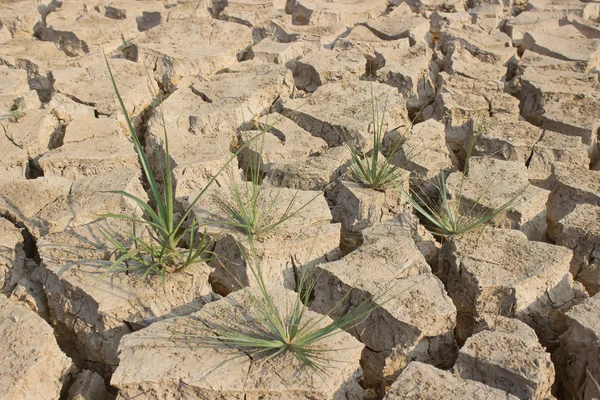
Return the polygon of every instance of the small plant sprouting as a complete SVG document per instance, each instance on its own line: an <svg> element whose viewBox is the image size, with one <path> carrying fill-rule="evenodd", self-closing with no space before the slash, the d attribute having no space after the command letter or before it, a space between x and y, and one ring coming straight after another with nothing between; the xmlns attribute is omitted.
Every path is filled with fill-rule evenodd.
<svg viewBox="0 0 600 400"><path fill-rule="evenodd" d="M143 278L156 274L164 277L165 273L177 271L199 262L206 261L206 252L211 244L206 235L197 233L199 224L194 220L185 228L184 223L191 214L194 206L218 176L237 155L241 148L236 152L209 182L187 208L177 222L174 211L175 194L173 190L172 175L166 126L162 105L158 106L161 114L165 147L165 163L162 167L163 173L163 188L162 193L153 173L148 159L134 129L119 91L107 58L104 54L107 69L117 98L145 176L149 184L151 201L156 204L154 209L142 199L124 191L110 191L134 201L143 211L143 218L122 214L103 214L102 217L119 219L132 222L133 232L128 236L132 243L131 246L123 244L106 232L102 232L105 238L116 248L118 256L101 278L109 273L125 271L140 272ZM178 246L186 238L190 248L184 249ZM135 229L137 225L143 226L142 233ZM146 231L149 237L143 237Z"/></svg>
<svg viewBox="0 0 600 400"><path fill-rule="evenodd" d="M26 115L26 113L23 109L22 105L18 103L18 106L14 109L8 112L0 114L0 120L3 119L10 119L18 121L21 118Z"/></svg>
<svg viewBox="0 0 600 400"><path fill-rule="evenodd" d="M251 158L249 165L245 172L247 179L243 182L238 182L230 171L229 177L230 199L218 199L219 206L226 216L225 221L220 222L224 225L239 231L250 237L257 237L275 229L279 226L305 209L320 193L304 204L297 205L297 200L298 191L295 192L291 199L285 199L286 204L281 204L283 200L281 195L284 189L277 187L273 187L267 190L262 186L263 174L261 170L264 141L264 135L268 134L273 125L266 124L261 130L259 142L259 147L255 150L257 155Z"/></svg>
<svg viewBox="0 0 600 400"><path fill-rule="evenodd" d="M469 172L470 157L479 136L479 132L476 128L471 137L466 153L463 171L453 200L449 195L443 170L439 175L434 186L439 195L438 203L434 200L425 196L421 196L411 189L412 195L406 196L409 203L427 220L432 233L445 239L482 228L497 216L507 211L525 191L525 186L506 202L494 210L475 213L475 210L485 195L487 190L480 194L466 213L460 213L460 207L464 182ZM493 180L488 187L493 186Z"/></svg>
<svg viewBox="0 0 600 400"><path fill-rule="evenodd" d="M371 106L373 138L373 147L370 156L364 156L355 145L348 145L351 154L351 159L350 171L354 179L359 183L370 188L378 190L384 188L401 177L404 171L398 166L393 164L382 153L383 140L385 135L384 128L385 115L387 111L387 97L383 109L380 116L379 105L374 96L373 90L371 87ZM403 141L399 139L388 154L393 155L398 149Z"/></svg>
<svg viewBox="0 0 600 400"><path fill-rule="evenodd" d="M356 307L341 317L331 320L327 319L349 297L351 290L326 314L312 317L307 316L310 296L316 280L310 278L306 266L302 271L297 282L297 289L293 302L283 309L277 307L262 274L259 261L250 239L252 255L244 254L246 262L257 281L257 295L245 288L250 298L251 307L248 308L252 322L226 321L216 318L216 322L204 322L216 336L198 338L200 342L206 345L225 345L242 350L253 356L264 356L269 359L289 353L306 366L321 373L326 373L328 361L332 361L325 353L332 353L336 349L324 349L318 346L318 342L336 334L341 330L350 328L360 323L378 306L373 301L363 301Z"/></svg>
<svg viewBox="0 0 600 400"><path fill-rule="evenodd" d="M201 3L201 0L199 0L194 4L195 3L191 0L185 0L185 5L187 9L188 13L190 17L193 17L199 7Z"/></svg>

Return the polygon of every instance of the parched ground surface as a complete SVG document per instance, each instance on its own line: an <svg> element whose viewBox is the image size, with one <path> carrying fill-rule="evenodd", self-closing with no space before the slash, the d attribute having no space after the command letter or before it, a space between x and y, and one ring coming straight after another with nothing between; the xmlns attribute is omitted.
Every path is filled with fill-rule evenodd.
<svg viewBox="0 0 600 400"><path fill-rule="evenodd" d="M197 399L599 399L600 391L600 2L572 0L62 0L0 0L0 397L9 400ZM126 241L132 227L124 221L102 219L107 212L141 216L137 203L112 192L125 191L150 202L147 182L107 73L104 50L128 112L161 186L167 152L163 135L166 129L178 213L216 176L215 183L194 206L192 216L207 229L215 259L166 276L141 279L133 274L103 274L116 256L105 232ZM326 374L316 373L288 355L270 360L224 345L206 347L189 338L214 337L213 322L220 319L251 327L257 281L243 253L254 250L281 314L291 306L300 266L310 266L317 276L308 318L338 318L366 301L373 304L369 316L319 343L319 349L332 354ZM225 224L221 203L260 155L253 137L272 124L261 140L262 201L272 215L284 215L289 204L300 211L252 244ZM426 222L405 200L409 189L435 195L437 178L444 175L451 196L460 195L460 212L486 213L519 196L484 229L444 241L430 233ZM373 145L373 101L384 115L383 154L402 169L396 184L374 191L352 180L348 143L370 156ZM467 176L461 174L472 136L477 134ZM219 172L241 145L247 145L220 176Z"/></svg>

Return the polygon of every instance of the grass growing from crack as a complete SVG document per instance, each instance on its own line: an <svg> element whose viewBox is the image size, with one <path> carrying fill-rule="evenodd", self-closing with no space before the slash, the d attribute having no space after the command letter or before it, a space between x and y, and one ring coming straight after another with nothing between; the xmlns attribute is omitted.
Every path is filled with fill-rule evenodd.
<svg viewBox="0 0 600 400"><path fill-rule="evenodd" d="M411 189L411 194L406 196L409 203L427 220L432 233L443 238L448 238L466 233L477 229L481 229L496 217L504 213L515 203L525 190L526 186L518 192L506 202L499 207L491 211L474 212L489 189L493 185L493 181L475 200L470 208L464 213L459 212L465 180L468 176L470 159L479 134L477 127L470 140L466 153L464 167L455 196L451 199L443 172L438 176L435 188L439 196L438 201L419 194Z"/></svg>
<svg viewBox="0 0 600 400"><path fill-rule="evenodd" d="M26 115L25 110L24 112L22 106L18 106L17 108L5 113L1 113L0 116L0 120L3 119L9 119L17 121L21 118Z"/></svg>
<svg viewBox="0 0 600 400"><path fill-rule="evenodd" d="M245 234L249 237L257 237L274 230L288 220L301 212L320 195L320 192L308 202L298 205L297 201L298 191L283 205L283 213L279 212L282 208L282 197L283 189L279 187L272 187L269 194L262 185L263 175L261 171L264 142L264 138L273 126L267 124L261 131L260 136L258 148L254 149L257 157L252 157L246 170L246 180L238 183L231 171L229 179L230 199L217 199L219 206L226 217L222 224ZM271 195L274 190L275 194Z"/></svg>
<svg viewBox="0 0 600 400"><path fill-rule="evenodd" d="M387 109L387 98L384 104L383 110L380 115L379 105L374 96L373 89L371 89L371 105L373 140L373 148L370 156L365 156L353 145L348 146L351 153L351 159L350 171L353 178L362 185L375 189L381 189L387 186L401 177L403 170L389 161L382 153L383 139L385 135L384 128L384 122ZM397 151L398 144L394 146ZM394 148L390 154L395 153Z"/></svg>
<svg viewBox="0 0 600 400"><path fill-rule="evenodd" d="M253 248L251 239L251 255L245 254L246 262L257 282L257 295L246 289L251 305L248 310L253 323L221 320L217 318L212 322L203 321L215 335L214 337L202 337L199 342L209 345L225 345L242 350L253 356L264 356L269 359L289 353L306 366L316 371L326 373L330 358L325 355L337 349L325 349L318 346L319 342L337 334L342 330L356 325L362 321L378 306L370 301L363 301L355 308L339 318L331 320L327 318L350 296L351 290L326 314L307 317L310 296L316 280L310 278L304 267L297 283L297 290L292 304L282 310L278 308L263 277L259 261Z"/></svg>
<svg viewBox="0 0 600 400"><path fill-rule="evenodd" d="M195 3L191 0L185 0L185 5L187 10L190 17L193 17L195 14L201 3L201 0L199 0L194 4Z"/></svg>
<svg viewBox="0 0 600 400"><path fill-rule="evenodd" d="M162 191L154 176L148 159L134 129L119 91L106 55L104 56L110 79L117 98L145 176L149 184L151 201L156 204L154 208L138 197L125 191L111 191L135 202L143 212L143 218L122 214L107 213L100 216L130 221L132 225L132 233L127 236L133 245L122 243L106 232L102 232L105 238L116 248L118 256L101 277L113 272L139 272L143 278L153 274L162 275L186 268L195 263L206 261L206 252L211 244L206 235L197 233L199 225L195 219L186 227L183 223L190 217L193 208L217 177L237 155L242 148L237 151L214 176L185 210L179 220L175 221L174 205L175 201L167 131L162 105L159 105L164 135L165 151L165 163L161 167L163 174L163 184ZM188 249L180 248L179 244L185 238L189 244ZM140 225L144 228L141 233L135 227ZM144 231L148 233L148 237L144 237Z"/></svg>
<svg viewBox="0 0 600 400"><path fill-rule="evenodd" d="M357 145L350 140L344 140L351 153L351 162L349 170L353 179L364 186L377 190L381 190L394 185L403 178L406 171L398 165L392 163L389 158L383 154L383 142L386 135L399 129L402 125L388 131L384 131L385 125L385 117L387 110L387 97L384 103L381 113L379 104L373 93L373 89L371 86L371 99L372 131L373 145L369 155L362 154ZM390 158L397 152L406 140L406 136L423 109L428 102L421 108L413 120L400 137L387 152ZM405 154L407 159L416 157L418 153L411 154L408 152Z"/></svg>

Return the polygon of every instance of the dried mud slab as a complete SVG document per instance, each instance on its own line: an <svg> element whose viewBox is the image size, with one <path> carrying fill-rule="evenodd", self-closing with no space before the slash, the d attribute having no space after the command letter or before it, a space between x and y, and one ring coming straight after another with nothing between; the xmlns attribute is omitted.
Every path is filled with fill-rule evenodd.
<svg viewBox="0 0 600 400"><path fill-rule="evenodd" d="M358 0L345 0L334 3L315 0L288 0L285 7L286 13L291 14L292 23L296 25L333 25L338 23L342 23L350 26L370 19L374 19L381 15L387 8L387 2L383 0L375 0L366 3Z"/></svg>
<svg viewBox="0 0 600 400"><path fill-rule="evenodd" d="M451 196L461 193L459 209L462 214L481 215L491 213L513 199L514 201L504 214L498 216L492 220L491 224L496 227L516 229L521 231L531 240L543 240L546 233L546 204L550 191L529 184L527 169L524 164L484 157L472 157L469 164L469 175L463 180L461 172L452 173L447 179L447 185Z"/></svg>
<svg viewBox="0 0 600 400"><path fill-rule="evenodd" d="M516 400L518 398L501 390L490 387L475 381L457 378L451 373L417 361L412 361L389 389L384 400L391 400L410 399L417 400L426 398L439 399L450 397L473 400L483 399L490 400Z"/></svg>
<svg viewBox="0 0 600 400"><path fill-rule="evenodd" d="M445 129L444 125L437 121L430 119L413 126L399 150L391 157L392 164L397 165L411 172L411 186L421 187L423 182L437 183L435 178L443 171L452 167L453 163L452 159L454 155L449 150L446 144L445 137Z"/></svg>
<svg viewBox="0 0 600 400"><path fill-rule="evenodd" d="M56 92L62 94L77 103L93 107L98 114L106 116L114 115L118 117L122 114L119 104L115 99L114 90L111 83L105 61L101 60L85 68L81 67L75 67L62 69L52 72L55 80L54 85ZM149 80L145 67L141 64L122 59L115 58L109 60L112 72L125 106L132 120L136 125L140 123L141 114L150 106L154 99L153 93L158 93L158 87L156 83Z"/></svg>
<svg viewBox="0 0 600 400"><path fill-rule="evenodd" d="M22 232L14 226L11 222L4 218L0 217L0 293L5 294L10 293L14 288L22 274L25 266L25 254Z"/></svg>
<svg viewBox="0 0 600 400"><path fill-rule="evenodd" d="M253 117L267 111L279 96L287 97L293 88L293 79L289 70L282 66L271 64L260 64L249 61L225 73L219 74L207 81L201 78L187 78L179 84L179 89L163 103L166 127L169 137L169 151L177 196L186 197L207 184L232 157L230 149L235 143L238 130L245 122L250 122ZM158 180L162 180L162 167L165 163L164 131L160 109L156 108L153 112L148 123L146 150ZM231 166L236 168L236 160L232 160Z"/></svg>
<svg viewBox="0 0 600 400"><path fill-rule="evenodd" d="M143 280L134 273L113 273L103 277L113 260L113 252L102 235L101 230L113 235L119 240L125 240L124 235L132 229L125 223L101 221L45 236L37 242L41 260L42 279L52 318L59 333L68 339L82 359L77 361L87 368L106 376L114 371L118 363L117 347L122 337L172 313L179 315L195 311L211 298L212 291L208 282L209 267L202 263L194 264L184 271L165 275L164 280L156 275Z"/></svg>
<svg viewBox="0 0 600 400"><path fill-rule="evenodd" d="M172 90L182 77L196 75L211 75L236 63L243 55L243 51L253 43L251 28L235 23L216 20L208 18L195 17L182 20L172 20L148 31L132 42L135 48L131 52L132 59L153 67L155 77L166 90Z"/></svg>
<svg viewBox="0 0 600 400"><path fill-rule="evenodd" d="M338 317L365 301L372 301L374 309L367 318L355 327L350 327L349 331L367 346L363 352L362 361L368 386L376 386L384 379L389 385L412 359L447 367L453 364L455 348L453 332L456 321L456 310L441 283L432 273L428 264L410 236L400 223L384 223L365 230L365 243L356 250L337 261L318 265L315 271L317 279L314 291L315 295L311 308L318 312L328 312L333 309L332 317ZM350 296L345 295L352 289Z"/></svg>
<svg viewBox="0 0 600 400"><path fill-rule="evenodd" d="M537 35L543 34L547 32L551 33L555 29L559 28L559 22L551 12L524 12L508 20L505 25L504 32L509 35L514 45L519 47L521 46L526 33L534 30Z"/></svg>
<svg viewBox="0 0 600 400"><path fill-rule="evenodd" d="M559 3L554 3L543 0L533 0L528 2L526 10L530 11L543 13L544 12L549 12L553 14L555 18L559 19L569 15L575 15L580 17L589 18L598 13L598 8L597 4L591 3L584 3L577 1L569 0Z"/></svg>
<svg viewBox="0 0 600 400"><path fill-rule="evenodd" d="M43 170L45 175L59 176L74 180L88 176L104 174L119 168L127 168L133 171L138 168L138 156L134 150L132 139L122 136L90 138L79 142L69 143L46 153L38 160L39 165Z"/></svg>
<svg viewBox="0 0 600 400"><path fill-rule="evenodd" d="M340 51L357 50L361 52L366 56L370 63L373 63L375 56L375 51L383 49L398 49L406 51L410 46L410 40L406 38L395 40L385 40L377 36L374 32L364 25L355 25L350 31L343 35L339 36L331 46L334 49ZM372 65L367 65L367 73L373 73L375 70Z"/></svg>
<svg viewBox="0 0 600 400"><path fill-rule="evenodd" d="M258 41L265 28L272 20L285 15L284 8L285 4L285 0L260 0L256 1L248 0L216 0L208 2L210 14L214 17L224 21L234 22L240 24L245 25L253 29L253 34L255 41Z"/></svg>
<svg viewBox="0 0 600 400"><path fill-rule="evenodd" d="M588 147L582 141L580 137L570 136L550 131L544 131L540 140L534 146L528 163L529 179L538 182L543 182L548 181L552 174L553 165L557 163L563 164L570 167L584 170L589 168L590 162L588 151Z"/></svg>
<svg viewBox="0 0 600 400"><path fill-rule="evenodd" d="M594 295L600 291L600 227L598 223L600 220L600 206L589 204L579 204L575 206L574 210L561 219L558 224L558 234L556 238L556 244L567 247L573 250L574 256L571 265L571 272L577 280L583 284L590 295Z"/></svg>
<svg viewBox="0 0 600 400"><path fill-rule="evenodd" d="M347 173L347 168L351 161L351 152L346 146L337 146L315 153L304 159L286 158L270 166L270 172L267 179L276 186L287 187L291 189L308 190L323 190L342 176Z"/></svg>
<svg viewBox="0 0 600 400"><path fill-rule="evenodd" d="M348 29L346 25L340 22L335 24L313 25L302 25L294 24L287 16L277 18L270 21L269 25L264 29L263 36L278 42L284 43L299 42L303 43L307 49L319 49L330 46L336 41L339 36L344 34Z"/></svg>
<svg viewBox="0 0 600 400"><path fill-rule="evenodd" d="M16 180L0 181L0 213L8 215L25 225L35 238L39 237L47 232L44 221L40 216L45 207L52 205L55 200L62 196L67 196L71 189L73 181L65 178L49 176L40 178L33 180Z"/></svg>
<svg viewBox="0 0 600 400"><path fill-rule="evenodd" d="M546 129L568 135L581 137L584 144L590 146L590 155L597 158L596 144L598 140L598 132L599 122L597 118L600 108L600 100L598 96L598 84L593 75L575 72L544 70L529 66L521 77L522 88L520 96L521 100L521 112L527 120Z"/></svg>
<svg viewBox="0 0 600 400"><path fill-rule="evenodd" d="M58 197L50 204L46 206L37 214L36 219L43 228L39 230L41 234L59 232L66 229L88 224L98 219L100 215L109 213L141 216L142 212L135 201L109 191L124 191L144 200L148 198L142 186L139 167L125 167L116 168L101 174L84 177L73 182L69 192Z"/></svg>
<svg viewBox="0 0 600 400"><path fill-rule="evenodd" d="M47 110L42 109L38 110L27 110L22 111L26 114L15 122L11 122L5 125L3 135L7 139L14 145L27 152L29 158L36 159L42 154L56 146L57 138L59 131L60 124L56 117Z"/></svg>
<svg viewBox="0 0 600 400"><path fill-rule="evenodd" d="M287 163L307 163L309 158L317 157L327 150L327 144L321 139L313 136L290 120L278 114L268 114L260 119L252 126L253 130L241 132L238 136L239 146L246 145L238 155L239 166L242 170L246 171L257 166L260 159L260 171L268 177L273 176L273 167Z"/></svg>
<svg viewBox="0 0 600 400"><path fill-rule="evenodd" d="M523 49L543 55L568 61L576 61L583 62L586 66L586 70L591 70L600 66L600 40L594 39L588 39L576 28L572 25L563 25L565 26L556 27L550 31L545 31L539 32L535 29L529 31L524 34L521 45Z"/></svg>
<svg viewBox="0 0 600 400"><path fill-rule="evenodd" d="M2 367L0 371L0 391L5 399L29 399L36 400L49 399L56 400L60 398L62 386L69 380L71 372L74 368L71 360L59 348L52 329L44 320L31 311L25 310L19 307L0 295L0 334L3 343L0 353L2 360Z"/></svg>
<svg viewBox="0 0 600 400"><path fill-rule="evenodd" d="M44 23L36 26L36 33L43 40L52 42L68 56L73 57L97 52L102 47L106 52L110 52L118 47L126 40L130 40L139 34L138 28L135 16L120 12L114 7L107 12L106 8L82 2L73 3L59 3L58 7L44 17Z"/></svg>
<svg viewBox="0 0 600 400"><path fill-rule="evenodd" d="M2 17L0 17L0 42L7 41L14 37L23 37L32 36L34 32L34 27L41 17L38 11L38 6L28 1L17 1L6 2L2 6Z"/></svg>
<svg viewBox="0 0 600 400"><path fill-rule="evenodd" d="M364 25L378 37L387 41L409 38L412 47L417 43L424 43L427 41L426 37L430 29L430 23L429 19L425 18L421 15L413 14L409 10L399 5L386 15L373 20L366 21Z"/></svg>
<svg viewBox="0 0 600 400"><path fill-rule="evenodd" d="M29 159L27 151L16 145L4 135L0 135L0 148L2 148L3 154L2 158L0 160L0 175L2 180L14 180L25 179L29 171Z"/></svg>
<svg viewBox="0 0 600 400"><path fill-rule="evenodd" d="M462 30L447 30L442 33L438 45L444 54L446 63L453 53L459 51L464 50L481 62L489 64L503 66L512 58L516 56L516 48L511 46L510 38L504 33L499 31L495 31L489 32L482 29L475 28L468 26L463 26Z"/></svg>
<svg viewBox="0 0 600 400"><path fill-rule="evenodd" d="M325 49L311 50L295 62L294 79L297 88L311 92L314 92L318 87L328 83L356 81L365 73L365 57L359 52L347 51L341 52Z"/></svg>
<svg viewBox="0 0 600 400"><path fill-rule="evenodd" d="M265 63L274 63L282 65L290 66L292 70L295 64L295 60L303 56L307 51L305 42L297 42L283 43L275 41L270 38L265 38L252 47L253 59Z"/></svg>
<svg viewBox="0 0 600 400"><path fill-rule="evenodd" d="M408 193L409 173L400 169L397 171L402 174L397 178L395 183L390 183L387 187L377 190L365 186L352 180L341 179L328 195L334 204L332 211L333 218L342 224L341 248L345 251L349 251L360 245L363 239L361 232L366 228L392 218L406 210L406 196L397 188L401 188Z"/></svg>
<svg viewBox="0 0 600 400"><path fill-rule="evenodd" d="M460 378L480 382L487 385L507 392L521 399L539 400L552 398L551 389L554 382L555 372L550 356L540 344L534 331L524 323L515 319L500 317L491 327L475 334L469 338L461 349L453 369Z"/></svg>
<svg viewBox="0 0 600 400"><path fill-rule="evenodd" d="M256 266L247 262L244 254L251 255L255 253L265 282L282 285L288 288L296 288L296 268L305 265L313 265L336 257L340 240L340 225L331 221L331 215L328 205L321 193L317 191L303 191L261 185L257 204L266 224L275 223L286 215L286 209L290 208L291 216L273 229L260 235L251 242L245 233L228 223L231 216L227 214L222 204L233 201L230 185L237 185L244 197L246 192L246 182L226 182L222 188L213 187L203 195L194 208L195 217L206 224L206 233L216 240L214 251L215 259L209 263L215 269L211 274L211 284L219 289L218 293L229 293L240 288L240 284L254 286L258 283L252 271ZM253 191L248 181L248 196ZM189 202L197 196L191 195Z"/></svg>
<svg viewBox="0 0 600 400"><path fill-rule="evenodd" d="M541 129L525 121L518 120L516 116L513 118L487 118L474 122L477 138L473 151L473 155L487 155L502 160L519 162L521 164L525 164L531 156L533 147L539 143L545 132Z"/></svg>
<svg viewBox="0 0 600 400"><path fill-rule="evenodd" d="M600 396L600 389L598 385L600 381L600 348L599 344L600 330L600 322L598 317L600 313L600 295L597 294L571 309L566 315L568 330L560 337L561 343L560 350L565 358L562 361L565 369L559 371L558 377L562 380L562 388L560 394L566 398L580 398L586 400L591 400Z"/></svg>
<svg viewBox="0 0 600 400"><path fill-rule="evenodd" d="M375 99L381 108L387 99L387 110L385 122L388 131L396 127L409 126L409 122L404 103L400 97L396 96L397 90L387 85L362 81L356 82L326 84L319 87L310 98L290 100L284 104L283 114L316 137L322 138L330 147L342 145L344 142L355 143L362 147L365 152L372 146L372 134L369 128L372 118L370 105L371 101L371 88Z"/></svg>
<svg viewBox="0 0 600 400"><path fill-rule="evenodd" d="M374 58L371 62L371 71L367 70L367 72L377 76L378 81L389 85L398 89L398 93L407 99L407 108L418 112L435 94L433 77L437 71L436 67L430 63L431 53L426 44L420 43L411 47L407 47L387 48L389 47L377 48L374 51Z"/></svg>
<svg viewBox="0 0 600 400"><path fill-rule="evenodd" d="M452 150L457 151L461 150L465 145L467 139L472 129L472 118L476 119L483 115L488 115L489 104L484 95L472 92L460 87L456 88L451 85L443 85L437 94L431 110L427 112L431 112L433 117L444 124L446 128L446 142ZM455 80L442 72L437 76L443 78Z"/></svg>
<svg viewBox="0 0 600 400"><path fill-rule="evenodd" d="M69 388L68 396L69 400L103 400L107 398L108 394L104 381L100 375L94 372L88 370L84 370L78 374L74 381Z"/></svg>
<svg viewBox="0 0 600 400"><path fill-rule="evenodd" d="M81 179L71 180L62 177L49 175L35 180L0 181L0 212L6 213L25 225L33 236L37 238L52 232L59 232L65 229L87 224L98 219L100 214L111 213L124 213L130 215L141 215L138 205L132 200L107 191L125 191L143 199L147 197L140 180L140 169L136 164L129 167L118 167L100 174L82 177Z"/></svg>
<svg viewBox="0 0 600 400"><path fill-rule="evenodd" d="M592 171L571 167L558 163L553 166L553 173L550 179L551 183L551 193L546 205L548 229L547 232L549 238L555 240L558 233L558 227L559 221L575 209L578 204L585 204L600 205L600 171Z"/></svg>
<svg viewBox="0 0 600 400"><path fill-rule="evenodd" d="M13 69L6 65L0 65L0 109L2 113L10 111L18 98L26 95L30 92L30 88L28 82L27 72L25 70Z"/></svg>
<svg viewBox="0 0 600 400"><path fill-rule="evenodd" d="M362 376L359 360L362 344L345 332L339 331L315 344L329 353L324 356L325 376L306 366L289 353L269 359L264 356L250 356L245 352L232 347L203 345L200 338L214 336L210 327L218 320L241 324L252 324L255 318L250 309L254 307L252 296L258 296L257 290L250 289L236 292L221 300L212 303L185 319L179 318L158 322L145 329L124 337L119 348L120 364L110 383L118 388L121 398L141 396L148 399L183 397L211 399L299 399L311 398L321 400L361 399L364 391L357 383ZM276 286L268 286L274 305L281 313L285 313L295 299L296 294ZM318 314L307 311L304 318L321 318ZM331 320L324 316L317 326L324 326ZM158 365L153 362L157 357L162 360Z"/></svg>
<svg viewBox="0 0 600 400"><path fill-rule="evenodd" d="M440 258L440 265L443 269L442 274L446 288L458 311L458 325L456 333L459 340L466 340L471 334L475 325L487 314L514 317L526 323L535 330L544 346L549 346L564 329L564 313L574 304L586 296L579 284L573 282L569 267L573 255L570 249L541 242L529 241L523 233L513 230L486 228L483 233L477 232L466 234L445 243Z"/></svg>

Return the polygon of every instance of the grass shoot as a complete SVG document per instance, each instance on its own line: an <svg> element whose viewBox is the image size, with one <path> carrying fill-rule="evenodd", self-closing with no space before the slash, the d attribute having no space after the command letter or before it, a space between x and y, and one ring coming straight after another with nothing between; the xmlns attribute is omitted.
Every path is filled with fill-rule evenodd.
<svg viewBox="0 0 600 400"><path fill-rule="evenodd" d="M486 193L495 182L491 182L487 189L480 194L466 212L461 213L460 208L464 183L469 173L469 166L471 155L479 135L477 127L470 140L466 153L463 171L456 192L452 199L448 190L444 172L440 173L434 186L440 198L434 199L421 195L411 189L411 195L406 196L408 201L423 217L428 223L432 233L445 239L472 231L477 229L481 229L495 218L508 210L518 199L523 193L526 187L520 190L506 202L496 209L489 211L476 211Z"/></svg>
<svg viewBox="0 0 600 400"><path fill-rule="evenodd" d="M239 182L235 179L233 171L230 170L229 179L230 199L218 199L219 206L226 217L222 223L227 226L243 233L250 237L257 237L273 230L301 212L315 199L322 193L319 193L309 201L298 205L298 191L295 192L291 199L282 199L284 189L279 187L271 187L266 190L262 183L263 175L261 169L265 135L269 132L273 125L266 124L261 130L260 137L256 142L258 147L254 149L256 156L252 157L248 167L245 172L246 178L245 182Z"/></svg>
<svg viewBox="0 0 600 400"><path fill-rule="evenodd" d="M194 220L185 227L184 223L191 215L192 209L218 176L237 155L241 148L234 154L208 183L185 210L179 220L175 221L174 204L175 200L167 131L162 105L157 106L161 114L164 136L165 162L162 167L163 175L162 191L155 177L143 147L136 133L120 94L106 55L104 55L110 79L117 98L145 176L149 185L151 202L155 204L154 208L138 197L124 191L115 191L111 192L132 200L143 210L143 218L122 214L103 214L102 217L125 220L132 223L132 233L128 236L132 244L123 244L107 233L102 232L106 239L116 248L118 256L103 276L109 273L123 271L133 271L141 273L143 277L156 274L164 276L165 272L172 272L186 268L195 263L206 261L206 252L211 244L205 235L198 232L199 224ZM185 238L189 244L188 249L180 248L179 245ZM135 228L141 226L141 231ZM148 237L143 237L146 232Z"/></svg>
<svg viewBox="0 0 600 400"><path fill-rule="evenodd" d="M214 322L204 322L216 336L199 338L201 343L208 345L225 345L239 349L253 356L263 356L269 359L290 353L304 365L318 372L326 373L330 358L324 353L336 351L318 346L319 342L336 334L341 330L355 326L365 319L377 306L374 302L364 301L351 311L340 317L332 320L328 318L350 295L350 291L326 314L308 317L307 313L310 296L314 287L315 280L310 278L304 267L297 283L297 290L293 302L283 309L277 306L264 279L256 253L251 249L252 255L245 254L246 262L257 282L257 295L245 288L251 299L251 307L247 310L251 317L252 322L225 321L217 318Z"/></svg>

